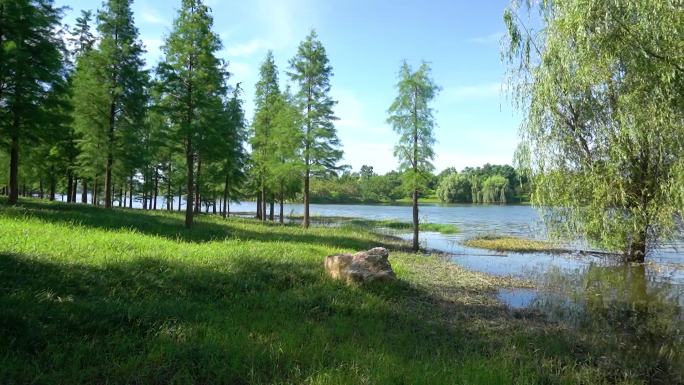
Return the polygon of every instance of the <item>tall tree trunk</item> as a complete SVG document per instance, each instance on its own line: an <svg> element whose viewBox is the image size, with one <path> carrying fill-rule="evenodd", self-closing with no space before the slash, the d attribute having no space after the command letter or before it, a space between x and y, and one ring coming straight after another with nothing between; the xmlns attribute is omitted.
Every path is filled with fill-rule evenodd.
<svg viewBox="0 0 684 385"><path fill-rule="evenodd" d="M125 191L123 187L120 187L119 194L119 200L118 205L120 208L124 206L123 205L125 200Z"/></svg>
<svg viewBox="0 0 684 385"><path fill-rule="evenodd" d="M273 199L271 199L270 204L269 219L272 223L274 220L274 208L275 204Z"/></svg>
<svg viewBox="0 0 684 385"><path fill-rule="evenodd" d="M88 199L87 198L88 191L87 182L87 178L83 177L85 178L82 178L82 183L81 202L83 204L87 204Z"/></svg>
<svg viewBox="0 0 684 385"><path fill-rule="evenodd" d="M67 175L67 203L71 203L72 202L71 197L72 199L73 181L73 174L70 172L68 172Z"/></svg>
<svg viewBox="0 0 684 385"><path fill-rule="evenodd" d="M279 209L279 223L282 224L284 223L284 194L283 189L281 184L280 200Z"/></svg>
<svg viewBox="0 0 684 385"><path fill-rule="evenodd" d="M44 179L40 178L39 185L39 195L40 199L44 199L44 191L43 180Z"/></svg>
<svg viewBox="0 0 684 385"><path fill-rule="evenodd" d="M73 187L72 192L72 198L71 200L74 204L77 200L77 195L78 179L77 175L74 175Z"/></svg>
<svg viewBox="0 0 684 385"><path fill-rule="evenodd" d="M186 208L185 225L188 229L192 228L193 222L193 216L194 182L193 178L194 174L194 154L193 154L191 138L187 138L186 149L187 182L187 191Z"/></svg>
<svg viewBox="0 0 684 385"><path fill-rule="evenodd" d="M261 199L262 209L261 208L262 216L262 221L266 221L267 219L267 205L266 192L264 187L262 187L261 195Z"/></svg>
<svg viewBox="0 0 684 385"><path fill-rule="evenodd" d="M123 188L123 195L122 199L123 203L123 207L126 208L127 206L128 193L128 189L127 188Z"/></svg>
<svg viewBox="0 0 684 385"><path fill-rule="evenodd" d="M171 168L170 163L167 169L167 186L166 207L167 211L172 211L173 200L172 193L171 172Z"/></svg>
<svg viewBox="0 0 684 385"><path fill-rule="evenodd" d="M181 211L182 199L182 186L183 185L179 184L178 189L178 209L176 209L180 212Z"/></svg>
<svg viewBox="0 0 684 385"><path fill-rule="evenodd" d="M200 214L201 210L201 197L200 184L201 172L202 162L201 157L198 156L197 167L197 173L195 183L195 212Z"/></svg>
<svg viewBox="0 0 684 385"><path fill-rule="evenodd" d="M129 179L129 208L133 208L133 204L134 186L133 175L131 175Z"/></svg>
<svg viewBox="0 0 684 385"><path fill-rule="evenodd" d="M157 204L159 185L159 176L158 169L155 165L154 172L154 188L153 203L153 207L152 209L156 211L157 209Z"/></svg>
<svg viewBox="0 0 684 385"><path fill-rule="evenodd" d="M225 218L227 217L227 209L226 211L228 197L229 185L229 174L227 173L226 175L223 194L222 213L222 217Z"/></svg>
<svg viewBox="0 0 684 385"><path fill-rule="evenodd" d="M99 206L98 195L98 176L96 175L93 180L93 184L92 199L92 205L95 206Z"/></svg>
<svg viewBox="0 0 684 385"><path fill-rule="evenodd" d="M16 204L18 200L19 194L18 174L19 156L19 140L18 136L15 132L11 137L10 158L9 192L8 203L11 204ZM19 121L17 115L14 120L14 129L18 131ZM19 113L15 113L15 115Z"/></svg>
<svg viewBox="0 0 684 385"><path fill-rule="evenodd" d="M51 175L50 174L49 199L51 201L55 201L56 193L56 179L54 174L54 170L51 169L50 173Z"/></svg>
<svg viewBox="0 0 684 385"><path fill-rule="evenodd" d="M256 219L262 219L262 215L261 208L262 210L261 197L261 193L259 190L259 192L257 195L257 202L256 215Z"/></svg>
<svg viewBox="0 0 684 385"><path fill-rule="evenodd" d="M304 186L304 210L303 227L308 229L310 220L309 217L309 198L310 176L310 170L309 165L308 152L305 159L307 165L305 173Z"/></svg>
<svg viewBox="0 0 684 385"><path fill-rule="evenodd" d="M647 252L647 232L645 228L634 235L634 238L629 246L628 252L626 256L627 262L642 263L645 261L645 257Z"/></svg>

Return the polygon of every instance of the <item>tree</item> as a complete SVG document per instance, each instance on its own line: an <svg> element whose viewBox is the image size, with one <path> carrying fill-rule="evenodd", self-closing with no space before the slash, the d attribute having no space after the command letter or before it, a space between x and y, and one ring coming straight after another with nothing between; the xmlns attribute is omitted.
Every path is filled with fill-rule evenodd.
<svg viewBox="0 0 684 385"><path fill-rule="evenodd" d="M0 1L0 142L9 147L9 204L17 203L19 192L19 175L20 147L22 143L34 143L40 140L45 133L46 124L52 120L55 109L50 105L58 99L51 97L52 91L65 81L62 43L58 35L53 32L59 28L60 10L54 7L51 0L14 0L16 1Z"/></svg>
<svg viewBox="0 0 684 385"><path fill-rule="evenodd" d="M224 218L229 215L229 211L228 206L231 200L238 192L240 186L245 178L244 169L247 157L243 144L246 136L246 125L243 106L242 108L241 90L240 83L235 88L232 96L226 106L226 117L227 121L224 127L224 141L223 158L220 163L224 181L221 213Z"/></svg>
<svg viewBox="0 0 684 385"><path fill-rule="evenodd" d="M144 122L147 103L146 87L148 82L148 73L143 70L144 62L142 58L143 50L133 18L131 7L131 0L108 0L97 14L99 43L96 49L86 49L93 44L86 33L83 38L84 53L79 57L74 82L74 113L77 126L82 135L81 144L82 152L93 151L97 153L89 158L81 157L82 161L103 161L104 189L104 206L109 209L112 205L112 190L115 159L124 159L137 153L126 144L131 142L124 139L137 136L132 133L139 129ZM98 170L96 163L89 166ZM84 20L80 24L86 24Z"/></svg>
<svg viewBox="0 0 684 385"><path fill-rule="evenodd" d="M200 172L200 152L213 144L219 121L216 116L221 116L223 107L222 98L225 94L225 82L228 75L221 60L216 57L216 53L221 49L222 45L218 35L212 31L213 20L208 7L199 0L183 0L182 5L174 22L173 29L167 38L163 50L165 56L157 71L163 85L161 105L167 115L174 132L174 139L183 144L187 174L186 180L187 186L186 191L187 197L185 225L191 229L193 222L193 208L195 197L195 160L198 160L197 174Z"/></svg>
<svg viewBox="0 0 684 385"><path fill-rule="evenodd" d="M544 209L544 219L554 235L563 236L583 236L597 246L624 254L624 260L641 262L660 239L672 238L678 229L683 206L684 166L682 154L684 111L684 64L684 11L672 1L634 1L626 2L565 0L539 3L541 29L537 32L521 22L520 13L526 10L515 0L505 13L504 19L509 31L508 45L504 51L504 57L510 65L510 87L518 106L526 115L522 130L522 139L529 152L528 168L533 179L532 201Z"/></svg>
<svg viewBox="0 0 684 385"><path fill-rule="evenodd" d="M438 93L439 88L431 78L431 70L428 64L423 62L417 71L413 71L405 60L400 68L397 86L398 95L388 110L389 116L388 121L400 137L394 153L400 162L400 169L405 170L405 180L412 193L413 207L413 248L416 252L419 248L419 220L418 201L419 193L428 176L432 176L431 172L434 168L431 161L434 157L433 146L435 142L433 131L435 124L432 110L430 103Z"/></svg>
<svg viewBox="0 0 684 385"><path fill-rule="evenodd" d="M442 202L450 203L461 202L472 202L472 197L471 182L467 175L453 172L443 178L440 183L437 190L437 195Z"/></svg>
<svg viewBox="0 0 684 385"><path fill-rule="evenodd" d="M274 61L273 52L269 50L260 68L260 78L256 84L255 97L255 113L252 125L253 135L251 139L252 155L254 166L252 170L253 176L257 178L260 197L260 212L262 220L266 220L267 191L273 175L273 169L276 165L277 159L274 150L277 142L283 138L275 134L276 117L282 105L281 95L278 82L278 71Z"/></svg>
<svg viewBox="0 0 684 385"><path fill-rule="evenodd" d="M299 90L296 95L297 102L302 112L303 143L304 177L303 193L304 197L304 212L303 227L309 227L310 179L311 175L320 175L335 169L336 162L342 157L342 151L338 148L340 144L334 125L336 118L332 109L336 103L330 96L330 79L332 71L325 49L313 29L303 42L299 45L297 53L290 61L290 70L289 75L293 81L299 85Z"/></svg>

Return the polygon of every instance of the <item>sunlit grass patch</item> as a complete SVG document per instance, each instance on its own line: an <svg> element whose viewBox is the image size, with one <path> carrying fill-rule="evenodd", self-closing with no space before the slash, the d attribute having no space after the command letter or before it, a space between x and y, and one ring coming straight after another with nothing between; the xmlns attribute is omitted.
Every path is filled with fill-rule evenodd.
<svg viewBox="0 0 684 385"><path fill-rule="evenodd" d="M553 242L547 241L529 239L511 236L497 235L484 235L469 239L463 242L465 246L502 252L506 251L515 252L548 252L553 253L566 251Z"/></svg>
<svg viewBox="0 0 684 385"><path fill-rule="evenodd" d="M382 220L360 219L357 218L353 219L349 219L346 223L352 226L355 226L367 228L387 228L395 230L411 230L413 227L412 223L395 220ZM437 232L444 234L454 234L459 232L459 228L455 225L449 224L425 223L420 223L419 226L420 231Z"/></svg>

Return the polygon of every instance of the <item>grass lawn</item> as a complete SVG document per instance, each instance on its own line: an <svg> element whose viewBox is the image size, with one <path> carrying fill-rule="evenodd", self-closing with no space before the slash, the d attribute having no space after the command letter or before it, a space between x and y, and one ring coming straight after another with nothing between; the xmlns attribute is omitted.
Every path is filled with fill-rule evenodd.
<svg viewBox="0 0 684 385"><path fill-rule="evenodd" d="M463 270L436 256L401 253L398 242L354 227L302 229L298 227L262 224L252 220L199 216L192 232L183 229L183 217L174 213L99 208L24 200L17 207L0 206L0 384L575 384L642 383L643 373L625 365L608 350L591 345L591 340L531 312L506 310L492 295L495 288L516 283ZM396 284L349 286L328 279L322 267L325 254L366 249L380 244L391 248L390 260L399 278Z"/></svg>

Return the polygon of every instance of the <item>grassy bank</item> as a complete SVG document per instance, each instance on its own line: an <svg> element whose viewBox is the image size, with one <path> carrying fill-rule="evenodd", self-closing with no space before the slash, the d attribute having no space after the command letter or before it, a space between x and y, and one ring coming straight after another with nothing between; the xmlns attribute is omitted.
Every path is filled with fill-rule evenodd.
<svg viewBox="0 0 684 385"><path fill-rule="evenodd" d="M355 218L342 223L350 225L369 229L380 228L387 228L397 230L410 230L414 227L412 223L393 220L377 220L361 219ZM421 231L436 232L444 234L454 234L459 232L459 228L457 226L448 224L426 223L420 223L419 227Z"/></svg>
<svg viewBox="0 0 684 385"><path fill-rule="evenodd" d="M506 310L492 295L497 287L516 284L504 279L468 272L437 257L393 252L390 258L400 280L395 285L350 287L331 280L323 272L322 259L327 254L384 245L395 251L400 245L395 241L355 227L302 229L297 226L265 225L252 220L199 216L194 230L184 230L180 215L23 201L16 208L0 204L0 344L0 383L5 384L144 384L508 384L641 383L645 373L613 359L612 351L591 345L591 339L581 338L559 325L548 323L532 313Z"/></svg>
<svg viewBox="0 0 684 385"><path fill-rule="evenodd" d="M467 246L502 252L506 251L517 252L546 252L550 253L567 252L554 243L546 241L536 240L510 236L494 235L483 235L462 242Z"/></svg>

